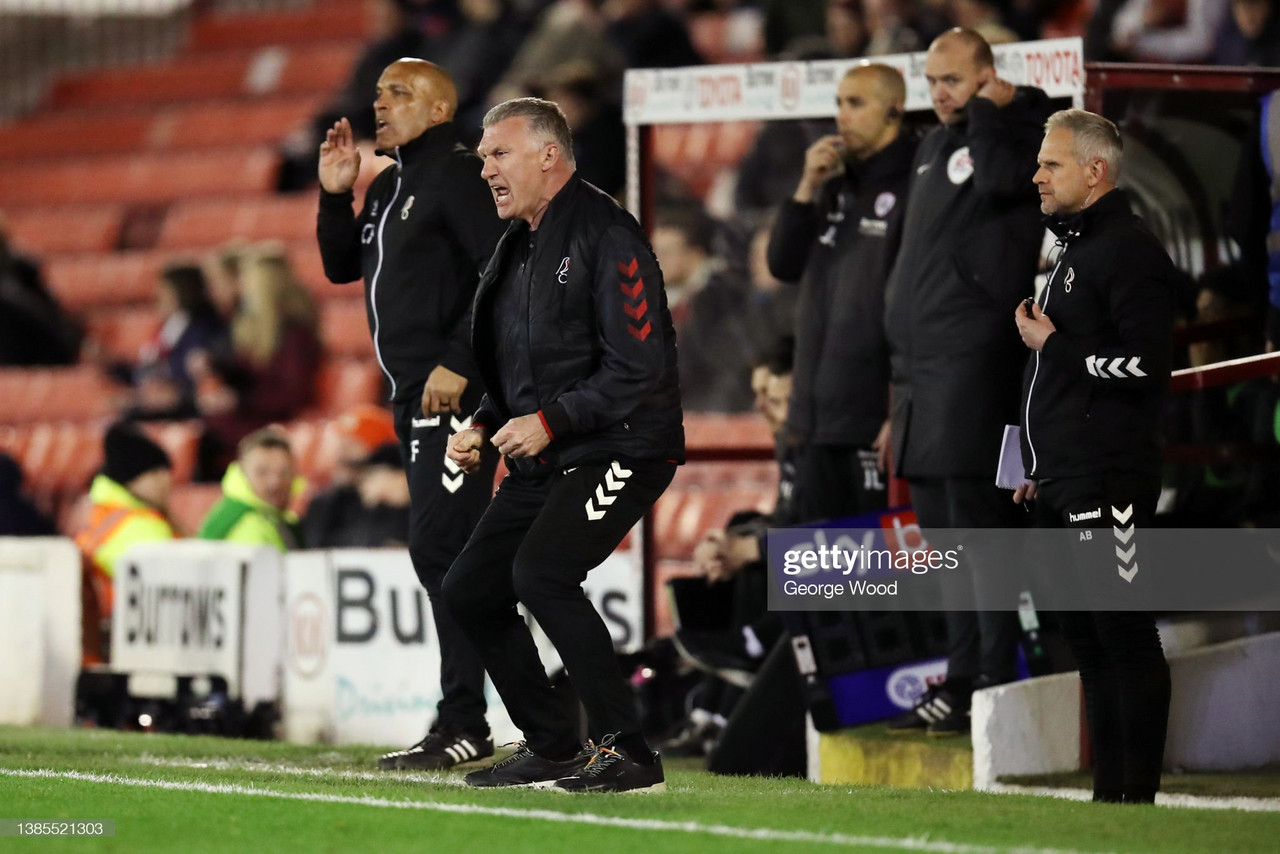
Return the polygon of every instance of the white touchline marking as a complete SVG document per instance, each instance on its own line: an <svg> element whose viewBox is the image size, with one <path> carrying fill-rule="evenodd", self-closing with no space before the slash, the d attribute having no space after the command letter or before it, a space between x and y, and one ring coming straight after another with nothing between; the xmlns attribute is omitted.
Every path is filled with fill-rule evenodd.
<svg viewBox="0 0 1280 854"><path fill-rule="evenodd" d="M1213 810L1234 810L1252 812L1280 812L1280 798L1263 798L1240 796L1217 797L1161 792L1156 795L1156 806ZM1092 792L1086 789L1041 787L997 783L983 790L995 793L1029 795L1079 801L1092 801Z"/></svg>
<svg viewBox="0 0 1280 854"><path fill-rule="evenodd" d="M152 757L146 755L139 757L123 757L126 761L153 766L204 770L259 772L363 782L394 782L398 781L458 786L464 786L461 776L437 772L409 771L389 771L373 772L304 767L248 760L241 761L218 758L205 759Z"/></svg>
<svg viewBox="0 0 1280 854"><path fill-rule="evenodd" d="M779 841L952 854L1086 854L1075 849L1059 849L1022 846L1009 848L934 840L924 837L881 837L761 828L745 828L725 825L605 816L588 813L565 813L552 810L508 808L423 801L402 801L366 796L348 796L323 793L291 792L239 785L129 778L117 775L43 769L0 769L0 776L75 781L189 792L275 798L301 801L500 817L655 831L665 831L764 841Z"/></svg>

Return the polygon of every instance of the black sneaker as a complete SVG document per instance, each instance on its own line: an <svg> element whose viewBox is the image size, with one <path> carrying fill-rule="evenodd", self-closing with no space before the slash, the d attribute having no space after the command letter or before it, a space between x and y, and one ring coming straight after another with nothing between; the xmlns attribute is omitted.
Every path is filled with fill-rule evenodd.
<svg viewBox="0 0 1280 854"><path fill-rule="evenodd" d="M447 769L463 763L481 760L493 756L494 750L492 739L488 737L480 738L464 734L433 729L419 742L407 749L384 754L379 760L379 767L385 770L415 770L426 771Z"/></svg>
<svg viewBox="0 0 1280 854"><path fill-rule="evenodd" d="M679 629L672 638L680 657L698 669L715 675L733 685L743 688L749 688L754 678L754 671L759 667L759 661L751 659L746 653L745 642L737 643L730 632L701 632Z"/></svg>
<svg viewBox="0 0 1280 854"><path fill-rule="evenodd" d="M613 749L611 737L606 737L590 759L576 774L564 778L554 784L555 789L573 793L588 792L665 792L665 780L659 752L652 752L652 763L647 765L635 761L620 751Z"/></svg>
<svg viewBox="0 0 1280 854"><path fill-rule="evenodd" d="M560 779L572 775L581 769L594 753L594 749L587 747L570 759L561 761L545 759L534 754L524 742L518 742L516 751L488 768L471 772L464 777L464 782L469 786L482 788L497 787L529 787L540 788L550 786Z"/></svg>
<svg viewBox="0 0 1280 854"><path fill-rule="evenodd" d="M721 733L721 728L713 723L696 724L689 721L674 735L662 742L659 746L663 755L688 758L706 757L710 754Z"/></svg>
<svg viewBox="0 0 1280 854"><path fill-rule="evenodd" d="M964 703L943 685L936 685L929 688L912 709L886 722L886 731L895 734L907 734L925 732L935 735L952 735L968 731L968 710ZM962 721L964 728L959 728Z"/></svg>

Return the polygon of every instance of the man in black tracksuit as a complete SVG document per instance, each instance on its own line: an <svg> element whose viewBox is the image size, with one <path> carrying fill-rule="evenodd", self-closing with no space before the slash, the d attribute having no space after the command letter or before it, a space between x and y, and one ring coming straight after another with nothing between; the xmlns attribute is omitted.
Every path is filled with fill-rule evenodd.
<svg viewBox="0 0 1280 854"><path fill-rule="evenodd" d="M414 568L431 601L441 656L441 696L436 719L427 737L409 749L382 756L382 768L436 769L493 755L485 714L484 671L478 656L440 601L440 588L446 572L488 504L497 458L489 453L484 461L485 477L467 478L444 456L449 437L464 427L456 414L475 409L483 392L470 351L468 311L478 278L503 230L480 175L480 160L458 143L452 119L457 102L453 84L447 74L430 62L408 59L391 64L380 78L375 109L379 150L397 161L374 179L359 217L353 214L353 189L361 161L346 118L336 124L322 146L319 173L322 188L317 231L326 277L338 284L365 278L367 312L377 358L391 388L396 427L411 493L409 548Z"/></svg>
<svg viewBox="0 0 1280 854"><path fill-rule="evenodd" d="M1030 317L1020 307L1014 319L1025 344L1034 352L1025 369L1022 399L1022 457L1030 482L1015 492L1015 502L1034 498L1037 527L1099 530L1096 549L1077 545L1077 558L1089 589L1109 601L1125 601L1139 573L1159 571L1142 560L1141 531L1152 524L1160 488L1159 420L1170 377L1176 272L1162 244L1131 211L1127 194L1113 187L1123 158L1120 134L1109 120L1083 110L1066 110L1050 117L1035 178L1059 248L1052 273ZM1063 631L1079 664L1094 755L1094 800L1150 804L1159 785L1170 698L1170 677L1153 616L1145 611L1103 610L1061 613Z"/></svg>
<svg viewBox="0 0 1280 854"><path fill-rule="evenodd" d="M1008 327L1008 310L1032 292L1043 228L1029 184L1049 105L1043 90L1014 86L996 77L989 45L971 30L952 30L935 39L926 56L926 73L935 110L942 123L923 139L916 156L901 247L889 284L886 313L892 372L892 442L896 475L909 479L912 502L922 529L1006 527L1020 525L1019 514L994 483L1004 426L1016 423L1021 354L1018 338ZM928 729L938 735L968 731L968 702L976 680L992 685L1015 678L1018 625L1015 612L978 612L960 603L947 614L948 658L947 683L928 692L913 710L890 723L892 730Z"/></svg>
<svg viewBox="0 0 1280 854"><path fill-rule="evenodd" d="M839 83L837 125L841 134L818 140L808 149L803 177L793 197L782 205L770 236L768 258L771 274L785 282L802 281L796 316L796 349L793 394L787 418L787 431L798 444L796 515L806 521L837 518L880 510L886 506L889 360L884 328L884 288L897 251L916 139L901 132L906 87L898 70L877 63L851 69Z"/></svg>
<svg viewBox="0 0 1280 854"><path fill-rule="evenodd" d="M465 778L473 786L555 785L571 791L655 790L665 787L661 763L645 742L630 690L616 661L609 631L580 587L588 572L606 559L666 488L685 453L674 331L658 264L639 224L603 192L581 180L574 172L571 136L562 111L550 102L524 97L497 106L486 115L480 151L499 216L512 221L482 277L473 307L473 348L487 392L469 427L452 439L448 455L467 471L479 466L481 446L492 443L506 458L510 472L445 580L444 598L477 648L504 703L526 740L512 757ZM580 752L574 725L562 714L516 602L524 604L560 654L587 716L592 749Z"/></svg>

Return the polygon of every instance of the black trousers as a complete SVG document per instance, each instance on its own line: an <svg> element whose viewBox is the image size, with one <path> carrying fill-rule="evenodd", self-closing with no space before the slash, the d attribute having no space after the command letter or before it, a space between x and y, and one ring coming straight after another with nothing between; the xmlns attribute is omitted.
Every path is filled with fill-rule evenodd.
<svg viewBox="0 0 1280 854"><path fill-rule="evenodd" d="M1093 746L1095 800L1150 803L1159 787L1170 704L1170 676L1153 615L1146 612L1127 611L1062 612L1057 617L1079 667L1084 692L1088 727ZM1040 485L1034 507L1037 527L1078 529L1113 528L1134 551L1130 561L1148 573L1155 570L1141 561L1141 530L1151 526L1160 489L1159 478L1118 473L1051 480ZM1104 549L1091 553L1094 560L1104 560L1107 576L1116 562L1112 549L1111 530L1099 536ZM1094 578L1097 567L1080 567L1082 577ZM1130 523L1131 531L1114 519L1112 508ZM1087 552L1077 550L1077 560Z"/></svg>
<svg viewBox="0 0 1280 854"><path fill-rule="evenodd" d="M469 424L469 416L444 414L428 417L421 414L420 393L394 406L395 422L411 495L409 551L417 577L429 596L441 654L441 697L434 726L486 737L489 729L485 716L484 670L481 658L444 605L440 593L445 576L489 504L498 455L495 449L486 449L480 473L466 477L445 459L447 444L452 435ZM473 382L463 395L462 413L476 410L482 393Z"/></svg>
<svg viewBox="0 0 1280 854"><path fill-rule="evenodd" d="M618 459L539 474L509 473L444 582L444 599L479 652L497 690L532 751L548 758L568 757L580 747L574 725L562 713L528 627L517 611L517 602L524 604L557 650L587 715L588 735L597 742L609 733L638 734L642 728L632 693L617 662L610 632L581 587L589 571L604 561L663 492L674 477L675 463Z"/></svg>
<svg viewBox="0 0 1280 854"><path fill-rule="evenodd" d="M947 678L962 687L982 676L993 685L1011 681L1016 677L1016 661L1020 627L1016 611L981 611L960 607L945 614L948 642ZM1010 493L995 486L992 480L983 478L910 479L911 500L920 526L926 538L930 528L1013 528L1026 526L1026 512L1012 502ZM955 598L959 604L974 600L980 591L957 591ZM980 582L981 566L976 566L971 581Z"/></svg>
<svg viewBox="0 0 1280 854"><path fill-rule="evenodd" d="M796 517L805 523L875 512L887 508L886 476L877 470L877 452L868 448L848 446L807 445L798 451L796 462L795 505Z"/></svg>

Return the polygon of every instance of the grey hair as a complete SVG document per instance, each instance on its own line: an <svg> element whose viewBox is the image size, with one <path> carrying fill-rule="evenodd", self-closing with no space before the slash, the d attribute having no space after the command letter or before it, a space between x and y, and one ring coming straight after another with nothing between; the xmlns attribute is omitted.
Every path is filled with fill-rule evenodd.
<svg viewBox="0 0 1280 854"><path fill-rule="evenodd" d="M1072 132L1077 162L1087 164L1096 160L1103 160L1107 167L1107 179L1114 184L1119 179L1123 161L1123 144L1119 130L1113 122L1103 116L1080 109L1069 109L1056 112L1050 116L1045 126L1046 133L1061 128Z"/></svg>
<svg viewBox="0 0 1280 854"><path fill-rule="evenodd" d="M509 100L495 106L488 111L482 120L482 128L486 129L510 118L521 117L526 118L530 132L543 143L554 143L559 147L562 157L571 165L575 164L571 134L565 114L555 102L533 97L523 97Z"/></svg>

